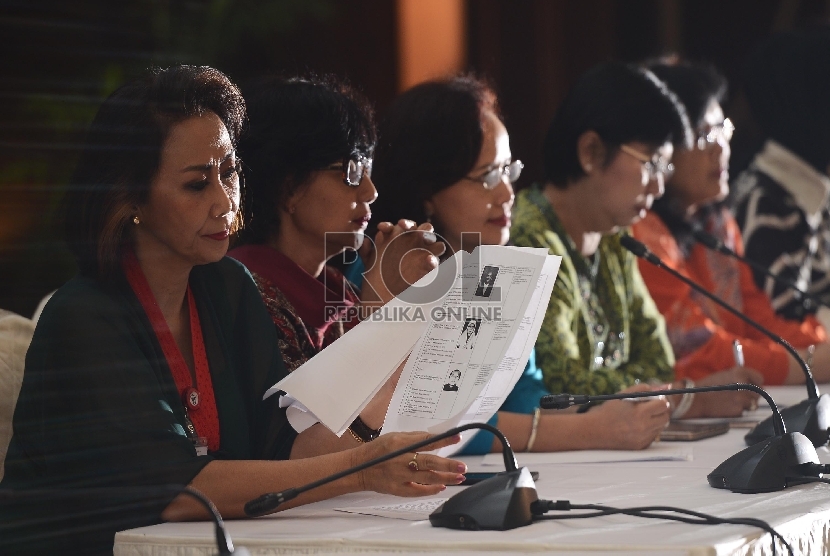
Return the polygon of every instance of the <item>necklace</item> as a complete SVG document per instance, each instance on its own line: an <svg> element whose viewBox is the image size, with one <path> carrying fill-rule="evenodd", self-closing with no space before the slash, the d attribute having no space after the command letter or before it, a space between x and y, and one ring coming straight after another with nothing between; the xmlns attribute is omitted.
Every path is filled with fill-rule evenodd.
<svg viewBox="0 0 830 556"><path fill-rule="evenodd" d="M578 270L577 273L579 281L581 293L584 299L588 301L595 289L596 285L596 279L598 275L600 259L600 253L598 249L590 259L584 258L590 260L590 265L586 264L587 272Z"/></svg>

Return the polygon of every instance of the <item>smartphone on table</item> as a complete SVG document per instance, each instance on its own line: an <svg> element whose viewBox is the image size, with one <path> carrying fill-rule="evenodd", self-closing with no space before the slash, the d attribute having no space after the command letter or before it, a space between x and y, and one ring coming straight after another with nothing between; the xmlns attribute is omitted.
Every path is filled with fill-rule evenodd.
<svg viewBox="0 0 830 556"><path fill-rule="evenodd" d="M660 440L665 441L693 441L720 435L725 434L730 428L729 422L724 420L704 423L677 421L671 421L667 427L660 434Z"/></svg>

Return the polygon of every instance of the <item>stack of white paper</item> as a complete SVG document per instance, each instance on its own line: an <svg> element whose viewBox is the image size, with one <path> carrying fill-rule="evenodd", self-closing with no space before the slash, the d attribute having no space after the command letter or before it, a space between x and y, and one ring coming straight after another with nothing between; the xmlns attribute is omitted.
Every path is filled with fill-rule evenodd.
<svg viewBox="0 0 830 556"><path fill-rule="evenodd" d="M522 374L537 337L562 258L548 255L545 249L481 246L471 254L459 252L412 287L270 389L268 395L281 389L334 432L341 435L403 360L409 356L391 401L383 428L384 432L423 430L438 433L468 422L488 420L498 409Z"/></svg>

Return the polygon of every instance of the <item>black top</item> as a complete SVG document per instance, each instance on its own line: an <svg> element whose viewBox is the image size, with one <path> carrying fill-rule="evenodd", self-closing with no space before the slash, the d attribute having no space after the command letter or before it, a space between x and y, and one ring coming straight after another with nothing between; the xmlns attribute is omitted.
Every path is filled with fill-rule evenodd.
<svg viewBox="0 0 830 556"><path fill-rule="evenodd" d="M830 305L830 258L827 251L830 246L830 212L827 206L819 208L820 216L811 221L795 200L793 194L770 176L751 165L738 179L735 217L742 230L745 256L766 268L782 279L792 282L801 282L808 293L818 298L823 305ZM752 269L756 285L769 296L776 313L788 319L802 321L806 316L816 313L819 307L811 299L796 297L788 286L773 281L765 273Z"/></svg>
<svg viewBox="0 0 830 556"><path fill-rule="evenodd" d="M250 275L242 265L228 257L217 263L193 268L190 283L197 303L215 394L220 425L220 450L199 458L186 434L184 412L172 375L146 314L124 278L107 285L85 277L75 277L55 293L42 314L27 355L25 375L14 417L14 434L8 452L0 494L0 553L39 553L57 549L61 553L112 553L113 537L118 530L160 523L160 513L176 495L142 496L113 490L106 499L81 492L42 497L20 496L19 489L130 487L189 483L212 459L288 459L295 435L274 395L263 402L263 392L286 375L273 325ZM27 542L29 536L37 537L35 545ZM13 498L3 491L18 490Z"/></svg>

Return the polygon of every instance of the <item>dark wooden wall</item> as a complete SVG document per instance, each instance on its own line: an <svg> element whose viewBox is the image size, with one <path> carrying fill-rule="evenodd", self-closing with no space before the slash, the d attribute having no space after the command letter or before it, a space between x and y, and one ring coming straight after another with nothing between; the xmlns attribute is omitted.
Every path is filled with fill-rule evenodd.
<svg viewBox="0 0 830 556"><path fill-rule="evenodd" d="M733 170L744 167L760 140L742 101L740 77L743 61L759 41L773 32L826 21L830 7L826 0L625 0L470 0L469 5L469 62L471 68L490 78L497 87L509 131L513 153L527 163L520 186L541 177L540 145L549 122L570 86L580 74L596 63L607 60L634 62L675 52L692 60L713 62L730 80L731 92L726 104L727 113L739 124L733 143Z"/></svg>
<svg viewBox="0 0 830 556"><path fill-rule="evenodd" d="M398 82L395 0L83 0L0 0L0 185L0 306L29 316L40 298L74 273L73 264L63 247L55 216L63 186L71 172L83 132L101 99L120 83L146 66L181 62L213 64L240 83L265 72L330 72L350 78L382 111L395 96ZM554 112L576 76L594 64L609 59L634 61L672 51L715 63L729 78L734 88L726 109L739 126L734 141L733 168L744 164L759 141L740 98L740 67L755 43L775 30L805 25L827 17L829 0L467 0L468 68L489 78L499 92L515 155L527 163L521 186L540 177L539 143Z"/></svg>

